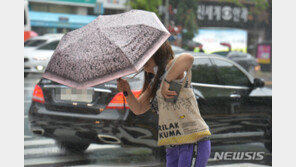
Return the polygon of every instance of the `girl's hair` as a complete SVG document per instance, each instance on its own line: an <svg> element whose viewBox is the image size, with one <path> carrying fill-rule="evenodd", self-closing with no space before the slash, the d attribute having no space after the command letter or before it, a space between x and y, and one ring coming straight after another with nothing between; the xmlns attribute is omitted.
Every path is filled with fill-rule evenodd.
<svg viewBox="0 0 296 167"><path fill-rule="evenodd" d="M154 60L158 69L156 74L154 77L154 81L152 84L151 92L150 93L147 100L153 99L156 95L157 88L160 77L164 74L166 66L170 60L174 58L174 54L171 47L170 43L167 40L166 42L162 44L162 46L156 51L152 57ZM142 93L146 90L149 84L153 77L152 75L151 77L151 73L144 72L144 82L142 90Z"/></svg>

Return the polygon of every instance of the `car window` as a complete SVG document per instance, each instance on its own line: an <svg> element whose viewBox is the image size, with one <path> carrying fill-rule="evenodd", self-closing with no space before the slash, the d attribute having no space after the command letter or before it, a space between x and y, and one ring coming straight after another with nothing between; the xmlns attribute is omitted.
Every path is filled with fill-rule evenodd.
<svg viewBox="0 0 296 167"><path fill-rule="evenodd" d="M24 45L24 46L29 47L33 47L41 45L45 43L47 41L45 40L29 40L25 42Z"/></svg>
<svg viewBox="0 0 296 167"><path fill-rule="evenodd" d="M223 57L228 56L226 55L230 52L213 52L213 54L218 54L216 55L225 56Z"/></svg>
<svg viewBox="0 0 296 167"><path fill-rule="evenodd" d="M212 59L214 62L217 68L217 76L219 80L219 84L223 85L238 86L250 86L250 82L247 76L239 69L233 64L229 62L223 60L217 59Z"/></svg>
<svg viewBox="0 0 296 167"><path fill-rule="evenodd" d="M210 58L198 58L196 59L195 59L193 64L192 67L192 82L198 83L213 84L218 84L218 82L217 78L215 74L215 67L214 67L209 59Z"/></svg>
<svg viewBox="0 0 296 167"><path fill-rule="evenodd" d="M55 50L59 42L60 41L53 41L55 42L51 42L45 45L38 48L40 50Z"/></svg>

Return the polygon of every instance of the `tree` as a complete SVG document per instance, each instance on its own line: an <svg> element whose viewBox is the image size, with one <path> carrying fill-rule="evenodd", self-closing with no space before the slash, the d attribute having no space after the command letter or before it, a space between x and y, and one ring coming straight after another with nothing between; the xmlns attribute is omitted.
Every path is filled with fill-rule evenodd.
<svg viewBox="0 0 296 167"><path fill-rule="evenodd" d="M159 17L158 8L162 3L162 0L131 0L127 3L134 9L137 9L149 11L156 13Z"/></svg>
<svg viewBox="0 0 296 167"><path fill-rule="evenodd" d="M177 12L173 18L174 18L175 25L179 26L179 24L182 28L182 38L183 44L189 40L193 40L192 39L198 32L198 28L196 12L199 0L181 0L183 1L177 0L171 0L169 1L172 6L177 9Z"/></svg>

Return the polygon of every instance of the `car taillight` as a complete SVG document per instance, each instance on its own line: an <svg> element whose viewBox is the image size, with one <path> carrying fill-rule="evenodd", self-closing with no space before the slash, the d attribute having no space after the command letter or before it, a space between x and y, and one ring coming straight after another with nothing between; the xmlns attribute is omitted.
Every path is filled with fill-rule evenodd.
<svg viewBox="0 0 296 167"><path fill-rule="evenodd" d="M44 103L45 102L43 92L40 86L38 85L36 85L34 89L32 100L33 101L41 103Z"/></svg>
<svg viewBox="0 0 296 167"><path fill-rule="evenodd" d="M116 94L106 107L106 109L123 109L124 107L124 103L127 110L128 108L129 110L129 107L127 103L126 99L123 94L123 92L120 92ZM132 91L135 96L135 97L139 97L141 93L141 90L136 90L138 91Z"/></svg>

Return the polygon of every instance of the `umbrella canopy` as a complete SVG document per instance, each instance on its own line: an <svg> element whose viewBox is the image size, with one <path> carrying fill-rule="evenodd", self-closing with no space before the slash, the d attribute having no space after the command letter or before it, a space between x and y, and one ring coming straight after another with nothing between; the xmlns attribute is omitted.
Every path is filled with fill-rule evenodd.
<svg viewBox="0 0 296 167"><path fill-rule="evenodd" d="M106 82L139 71L143 66L157 50L168 38L170 34L159 20L155 13L139 10L132 10L126 13L111 15L104 15L97 17L94 21L83 27L67 33L63 36L48 64L43 77L74 88L85 88Z"/></svg>

